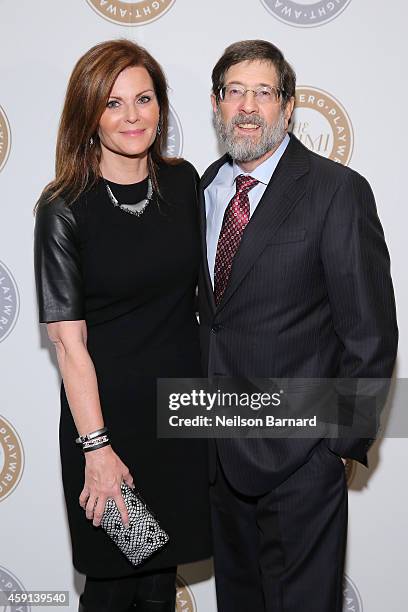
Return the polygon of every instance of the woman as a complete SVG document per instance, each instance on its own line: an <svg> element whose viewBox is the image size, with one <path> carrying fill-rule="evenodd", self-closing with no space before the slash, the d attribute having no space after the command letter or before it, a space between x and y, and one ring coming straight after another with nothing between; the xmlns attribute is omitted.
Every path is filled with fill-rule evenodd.
<svg viewBox="0 0 408 612"><path fill-rule="evenodd" d="M162 152L167 136L169 106L166 79L159 65L146 50L129 41L117 40L96 45L79 60L69 82L57 140L55 180L47 186L37 206L35 237L35 263L40 322L46 322L49 336L54 344L63 381L61 391L60 445L63 483L73 550L73 566L87 577L79 609L84 612L123 611L133 609L143 612L174 612L176 565L210 557L206 444L199 440L165 440L156 438L156 379L160 377L200 377L198 329L193 307L199 256L195 169L186 161L164 159ZM136 486L171 538L169 544L138 568L134 568L99 526L107 498L114 498L126 525L128 518L120 489L121 481ZM99 442L91 449L79 446L75 439L95 432Z"/></svg>

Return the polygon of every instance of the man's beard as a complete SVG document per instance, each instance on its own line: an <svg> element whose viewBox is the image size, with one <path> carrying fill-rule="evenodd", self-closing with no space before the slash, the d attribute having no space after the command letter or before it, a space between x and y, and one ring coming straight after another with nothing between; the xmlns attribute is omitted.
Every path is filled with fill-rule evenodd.
<svg viewBox="0 0 408 612"><path fill-rule="evenodd" d="M273 125L268 125L267 122L258 115L237 114L227 123L223 122L219 105L214 115L214 124L218 137L225 146L227 153L235 160L239 162L247 162L259 159L264 155L277 147L286 135L285 118L284 109L281 109L277 122ZM261 127L261 136L255 140L251 135L236 135L234 132L234 127L239 124L247 124L247 122Z"/></svg>

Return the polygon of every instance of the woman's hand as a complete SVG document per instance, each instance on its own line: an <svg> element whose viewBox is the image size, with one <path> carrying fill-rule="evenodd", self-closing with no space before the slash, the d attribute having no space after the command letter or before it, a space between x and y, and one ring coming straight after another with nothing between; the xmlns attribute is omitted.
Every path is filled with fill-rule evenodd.
<svg viewBox="0 0 408 612"><path fill-rule="evenodd" d="M111 446L105 446L105 447L85 453L86 462L84 486L79 498L79 504L86 512L86 517L93 521L93 526L99 526L105 507L106 500L111 497L116 504L120 512L123 524L127 527L129 519L126 507L121 492L120 487L122 480L130 486L134 486L132 477L127 467L113 450Z"/></svg>

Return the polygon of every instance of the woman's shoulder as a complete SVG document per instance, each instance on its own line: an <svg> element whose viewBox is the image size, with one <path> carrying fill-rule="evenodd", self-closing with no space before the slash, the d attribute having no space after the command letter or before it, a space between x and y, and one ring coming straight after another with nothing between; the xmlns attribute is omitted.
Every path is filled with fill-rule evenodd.
<svg viewBox="0 0 408 612"><path fill-rule="evenodd" d="M37 214L50 215L58 213L64 212L69 209L69 206L66 199L62 195L54 196L52 192L48 190L44 190L40 196L36 204L36 210Z"/></svg>
<svg viewBox="0 0 408 612"><path fill-rule="evenodd" d="M38 200L35 207L36 218L47 219L51 223L57 218L66 220L68 222L74 223L78 218L80 211L92 196L97 187L93 186L85 190L78 196L74 199L67 194L63 193L57 195L50 189L45 188Z"/></svg>
<svg viewBox="0 0 408 612"><path fill-rule="evenodd" d="M56 217L65 217L70 218L72 215L72 209L67 202L66 198L60 195L56 196L53 196L52 192L45 190L37 201L35 210L37 219L39 218L51 220Z"/></svg>
<svg viewBox="0 0 408 612"><path fill-rule="evenodd" d="M173 180L175 179L186 180L196 182L199 178L198 172L192 163L187 160L183 158L172 158L164 160L160 165L160 171L163 177L168 177L167 176Z"/></svg>
<svg viewBox="0 0 408 612"><path fill-rule="evenodd" d="M45 191L41 195L36 205L35 214L35 230L36 236L55 235L77 234L77 220L74 211L74 205L68 203L67 199L60 195L53 197L50 192Z"/></svg>

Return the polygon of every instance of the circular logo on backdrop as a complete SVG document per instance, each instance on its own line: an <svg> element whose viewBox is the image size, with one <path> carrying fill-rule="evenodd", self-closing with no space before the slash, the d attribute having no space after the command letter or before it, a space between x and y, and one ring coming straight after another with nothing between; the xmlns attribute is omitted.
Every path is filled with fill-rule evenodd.
<svg viewBox="0 0 408 612"><path fill-rule="evenodd" d="M352 124L344 108L339 101L326 91L314 87L302 86L296 89L296 103L291 128L292 133L305 145L311 150L334 161L347 165L352 155L354 138Z"/></svg>
<svg viewBox="0 0 408 612"><path fill-rule="evenodd" d="M0 261L0 342L6 338L11 332L14 327L18 317L19 309L19 296L16 283L11 273L5 265L5 264Z"/></svg>
<svg viewBox="0 0 408 612"><path fill-rule="evenodd" d="M22 443L16 431L10 423L4 417L0 416L0 501L4 500L17 486L22 476L24 464L24 456Z"/></svg>
<svg viewBox="0 0 408 612"><path fill-rule="evenodd" d="M358 590L356 586L349 577L345 574L343 584L343 612L363 612L363 607L361 597Z"/></svg>
<svg viewBox="0 0 408 612"><path fill-rule="evenodd" d="M128 26L133 26L142 25L151 22L160 17L171 8L176 0L87 0L88 4L102 17L116 24Z"/></svg>
<svg viewBox="0 0 408 612"><path fill-rule="evenodd" d="M292 26L303 27L313 27L322 25L336 18L347 6L352 0L302 0L298 1L288 0L260 0L266 8L273 16L287 24Z"/></svg>
<svg viewBox="0 0 408 612"><path fill-rule="evenodd" d="M6 596L4 592L13 591L24 592L25 590L20 580L15 577L10 571L1 566L0 567L0 608L5 612L30 612L31 608L29 605L19 603L11 604L6 600Z"/></svg>
<svg viewBox="0 0 408 612"><path fill-rule="evenodd" d="M0 105L0 171L2 170L7 161L10 152L11 142L11 132L9 123L6 115L4 111Z"/></svg>
<svg viewBox="0 0 408 612"><path fill-rule="evenodd" d="M169 119L167 140L167 144L165 152L165 156L170 157L181 157L183 149L183 136L181 124L179 119L174 109L170 105L169 114Z"/></svg>
<svg viewBox="0 0 408 612"><path fill-rule="evenodd" d="M197 608L195 600L191 590L187 584L181 576L177 574L176 585L177 590L176 597L176 612L197 612Z"/></svg>

